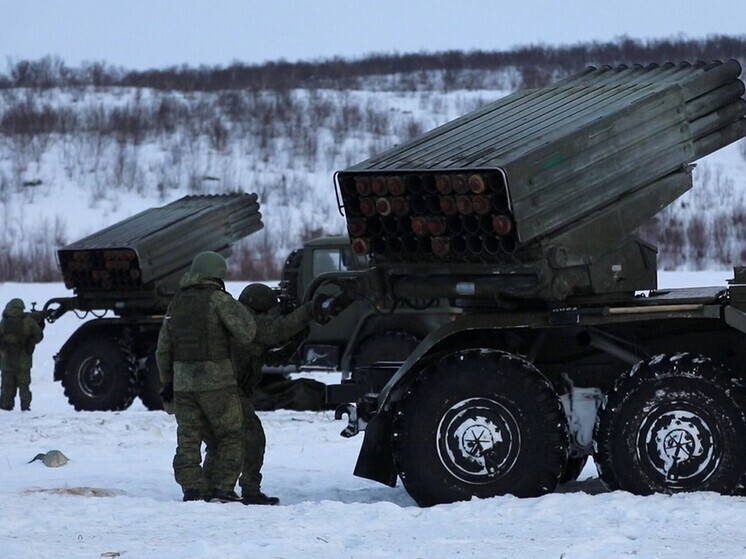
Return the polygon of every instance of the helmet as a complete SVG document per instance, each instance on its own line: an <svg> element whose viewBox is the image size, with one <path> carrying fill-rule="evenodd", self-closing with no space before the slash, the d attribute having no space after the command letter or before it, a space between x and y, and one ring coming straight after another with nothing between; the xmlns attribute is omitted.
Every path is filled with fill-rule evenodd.
<svg viewBox="0 0 746 559"><path fill-rule="evenodd" d="M275 294L271 288L264 284L258 283L252 283L244 288L239 297L239 301L251 309L257 312L265 312L276 306L278 302Z"/></svg>
<svg viewBox="0 0 746 559"><path fill-rule="evenodd" d="M24 302L21 299L15 298L9 301L6 306L3 314L9 316L22 316L25 308Z"/></svg>
<svg viewBox="0 0 746 559"><path fill-rule="evenodd" d="M208 251L199 253L195 256L192 262L190 271L206 277L216 278L222 280L226 279L227 273L227 263L223 256L215 252Z"/></svg>

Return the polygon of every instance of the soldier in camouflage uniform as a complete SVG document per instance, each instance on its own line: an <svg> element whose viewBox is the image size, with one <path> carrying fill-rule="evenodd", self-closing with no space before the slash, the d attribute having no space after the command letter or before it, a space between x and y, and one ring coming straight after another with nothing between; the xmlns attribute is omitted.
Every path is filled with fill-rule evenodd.
<svg viewBox="0 0 746 559"><path fill-rule="evenodd" d="M35 347L43 338L42 327L24 311L25 307L22 300L17 298L11 300L6 306L0 321L0 367L2 382L2 387L0 391L0 409L9 411L13 409L16 391L18 391L22 411L29 411L32 395L30 390L32 355Z"/></svg>
<svg viewBox="0 0 746 559"><path fill-rule="evenodd" d="M261 379L264 354L268 347L288 340L307 327L313 318L313 302L308 302L289 314L284 316L277 313L277 298L272 289L262 284L251 284L244 289L239 298L252 314L257 327L257 333L251 344L245 347L235 346L233 355L243 413L243 424L244 458L240 482L243 504L275 505L280 501L276 498L265 495L260 489L262 477L261 472L266 444L266 440L262 425L252 405L253 391ZM210 434L206 433L205 439L207 444L205 464L206 477L212 475L215 443Z"/></svg>
<svg viewBox="0 0 746 559"><path fill-rule="evenodd" d="M173 398L177 429L177 447L173 463L175 478L184 491L184 501L204 499L223 502L240 500L234 491L243 458L242 431L242 413L231 356L231 345L249 344L255 336L256 326L250 313L225 290L223 281L227 273L226 261L219 253L203 252L194 257L190 271L182 278L179 291L172 301L160 330L156 355L160 378L163 385L162 397L166 402ZM215 434L215 458L209 486L204 486L201 462L202 433L207 430Z"/></svg>

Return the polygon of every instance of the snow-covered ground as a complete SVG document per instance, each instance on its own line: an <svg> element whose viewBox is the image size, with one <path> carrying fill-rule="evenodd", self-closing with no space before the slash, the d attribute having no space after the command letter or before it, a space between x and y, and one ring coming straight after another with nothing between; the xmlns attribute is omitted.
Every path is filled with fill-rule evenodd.
<svg viewBox="0 0 746 559"><path fill-rule="evenodd" d="M171 461L175 445L175 419L162 412L149 412L138 402L122 413L75 412L66 402L60 385L51 381L53 355L81 321L70 314L45 329L45 338L36 351L32 379L32 411L0 412L0 558L89 558L108 557L143 558L298 558L450 557L608 559L631 556L642 558L746 558L746 498L726 497L711 493L641 497L622 492L607 492L600 483L591 462L577 481L564 487L560 492L529 500L509 496L438 506L428 509L418 508L400 485L393 489L351 475L363 436L345 440L338 434L344 425L333 419L333 413L279 411L260 413L268 437L264 491L282 498L280 507L247 507L237 504L181 503L181 491L172 478ZM0 302L16 297L42 304L50 297L67 295L62 284L0 284ZM690 273L661 273L660 286L719 285L732 275L731 271ZM38 453L59 448L70 460L65 466L49 469L38 461L27 463Z"/></svg>

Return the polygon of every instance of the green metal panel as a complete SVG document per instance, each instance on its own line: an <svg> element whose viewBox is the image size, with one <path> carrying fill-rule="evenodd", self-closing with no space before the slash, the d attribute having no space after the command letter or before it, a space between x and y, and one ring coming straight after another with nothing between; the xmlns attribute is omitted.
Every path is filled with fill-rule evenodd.
<svg viewBox="0 0 746 559"><path fill-rule="evenodd" d="M691 160L693 152L683 111L676 110L680 105L680 92L675 89L654 95L640 102L637 110L627 112L617 111L607 116L601 115L588 124L561 137L548 139L546 147L516 158L504 167L507 176L513 212L520 242L527 242L575 221L639 188L651 177L661 177L681 167L683 161Z"/></svg>
<svg viewBox="0 0 746 559"><path fill-rule="evenodd" d="M561 247L568 264L580 264L615 245L656 214L673 200L685 193L692 187L691 169L689 168L672 174L641 188L632 194L607 207L592 214L586 218L572 224L566 233L561 231L547 238L546 247Z"/></svg>

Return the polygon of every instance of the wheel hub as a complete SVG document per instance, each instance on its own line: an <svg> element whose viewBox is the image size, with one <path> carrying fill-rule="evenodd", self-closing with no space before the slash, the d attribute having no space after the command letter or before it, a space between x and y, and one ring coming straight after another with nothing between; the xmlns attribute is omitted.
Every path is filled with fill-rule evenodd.
<svg viewBox="0 0 746 559"><path fill-rule="evenodd" d="M516 420L510 412L497 401L484 398L472 398L455 403L443 416L437 430L437 450L439 458L444 467L455 477L464 482L477 485L486 484L504 475L514 466L520 450L520 434Z"/></svg>
<svg viewBox="0 0 746 559"><path fill-rule="evenodd" d="M101 365L100 359L92 357L83 362L78 371L78 379L80 388L87 396L94 397L99 396L105 389L106 374Z"/></svg>
<svg viewBox="0 0 746 559"><path fill-rule="evenodd" d="M648 413L641 425L636 446L639 458L646 470L663 484L671 489L692 489L698 487L711 476L718 466L723 451L717 425L709 419L709 415L699 410L683 408L681 405L669 404L655 408Z"/></svg>

